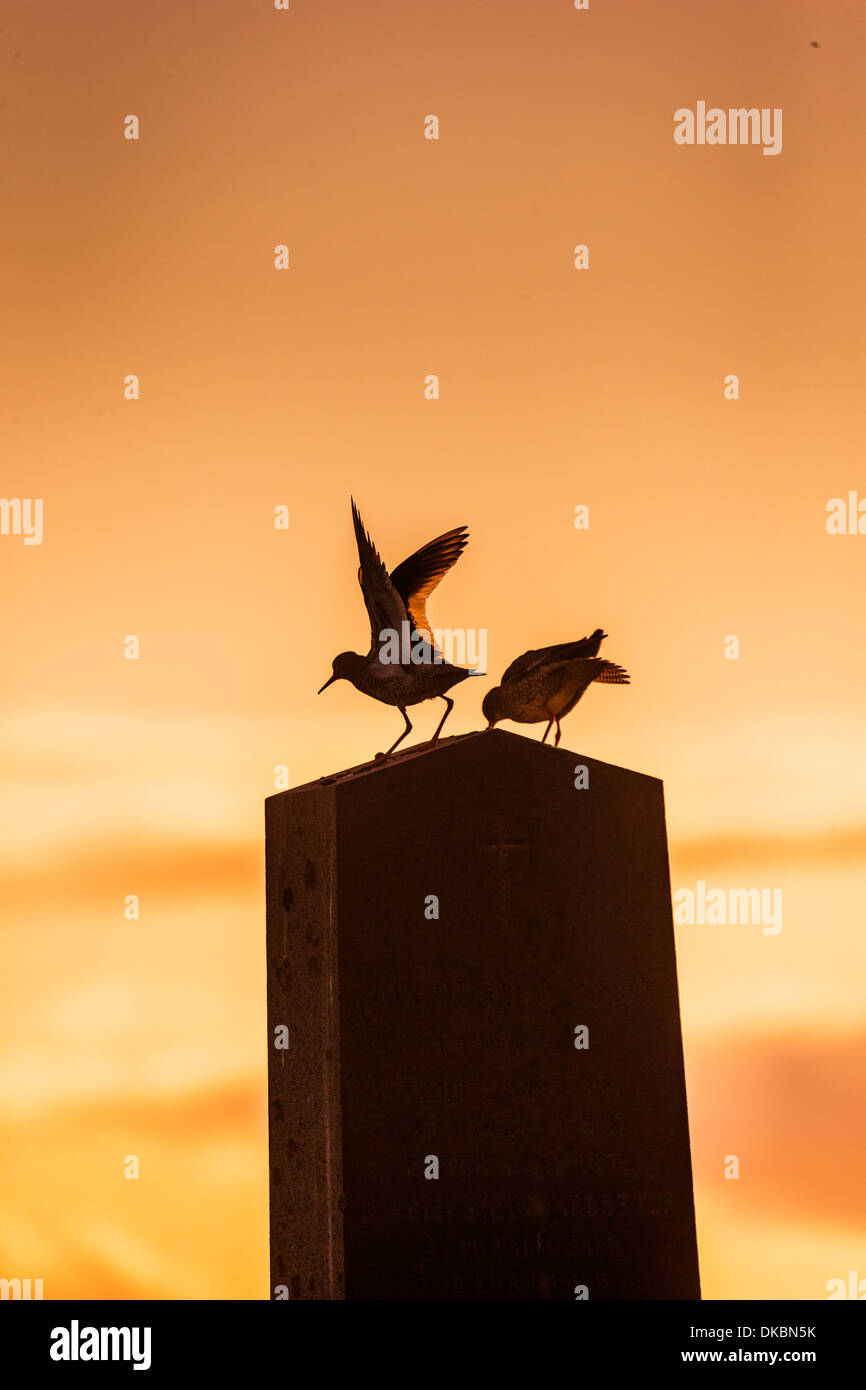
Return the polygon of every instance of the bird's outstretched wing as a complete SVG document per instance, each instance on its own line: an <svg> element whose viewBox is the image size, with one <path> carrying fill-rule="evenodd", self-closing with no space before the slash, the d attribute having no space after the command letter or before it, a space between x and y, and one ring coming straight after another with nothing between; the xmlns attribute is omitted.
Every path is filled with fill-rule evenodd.
<svg viewBox="0 0 866 1390"><path fill-rule="evenodd" d="M438 537L411 555L395 568L390 577L392 583L405 604L414 628L423 632L430 632L426 611L426 600L444 576L456 562L468 542L468 527L460 526Z"/></svg>
<svg viewBox="0 0 866 1390"><path fill-rule="evenodd" d="M502 685L526 674L537 667L560 661L570 660L583 657L595 657L605 634L598 632L578 640L526 652L511 663L501 678Z"/></svg>
<svg viewBox="0 0 866 1390"><path fill-rule="evenodd" d="M358 577L371 625L371 653L377 651L381 644L380 634L385 630L394 631L402 641L402 624L408 621L407 608L364 526L356 505L352 499L352 515L360 563Z"/></svg>

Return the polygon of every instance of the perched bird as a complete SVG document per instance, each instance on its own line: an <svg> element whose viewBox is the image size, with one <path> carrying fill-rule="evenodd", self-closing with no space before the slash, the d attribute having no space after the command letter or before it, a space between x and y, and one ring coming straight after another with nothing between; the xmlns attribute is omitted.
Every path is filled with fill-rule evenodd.
<svg viewBox="0 0 866 1390"><path fill-rule="evenodd" d="M556 724L555 747L559 745L561 735L560 722L573 708L592 682L629 684L629 674L620 666L597 657L601 642L607 635L599 628L590 636L576 641L528 651L511 663L503 675L500 685L486 693L481 708L490 729L503 718L522 723L548 722L541 743L546 741L552 725Z"/></svg>
<svg viewBox="0 0 866 1390"><path fill-rule="evenodd" d="M405 707L433 698L444 698L446 709L430 741L435 743L454 704L445 692L474 672L448 663L433 642L426 614L426 600L446 573L454 565L468 542L468 529L462 525L438 537L407 558L389 575L352 500L352 515L360 563L358 577L371 625L371 645L366 657L354 652L341 652L332 662L332 674L318 693L340 678L350 681L359 691L400 709L406 726L387 752L376 757L388 757L412 729Z"/></svg>

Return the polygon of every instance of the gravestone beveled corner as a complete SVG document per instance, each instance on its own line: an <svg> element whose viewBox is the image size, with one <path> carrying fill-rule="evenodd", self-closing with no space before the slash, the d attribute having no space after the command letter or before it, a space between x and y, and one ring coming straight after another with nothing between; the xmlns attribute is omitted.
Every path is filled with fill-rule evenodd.
<svg viewBox="0 0 866 1390"><path fill-rule="evenodd" d="M688 1129L662 782L656 779L497 729L453 738L267 798L266 811L271 1263L272 1297L311 1299L693 1299L700 1298ZM279 1026L288 1028L288 1047L273 1046Z"/></svg>

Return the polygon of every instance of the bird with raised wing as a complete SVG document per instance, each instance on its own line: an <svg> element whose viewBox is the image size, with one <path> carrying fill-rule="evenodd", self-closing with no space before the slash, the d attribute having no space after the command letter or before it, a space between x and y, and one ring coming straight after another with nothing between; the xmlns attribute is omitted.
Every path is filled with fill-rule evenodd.
<svg viewBox="0 0 866 1390"><path fill-rule="evenodd" d="M358 576L371 627L371 643L369 653L341 652L332 662L332 674L318 693L338 679L346 679L363 693L401 710L406 726L387 752L376 757L388 757L413 728L407 714L407 707L432 698L442 698L447 706L430 742L435 742L455 702L445 692L475 672L449 663L434 642L426 614L426 600L460 556L468 541L468 529L464 525L442 534L406 559L389 574L377 551L352 499L352 516L360 564Z"/></svg>
<svg viewBox="0 0 866 1390"><path fill-rule="evenodd" d="M560 722L573 708L592 682L622 684L630 683L629 674L620 666L596 656L601 642L607 635L599 628L592 635L572 642L528 651L511 663L503 675L500 685L487 692L482 703L482 711L490 729L503 718L524 724L548 721L541 743L545 742L552 726L556 725L554 746L559 746L561 735Z"/></svg>

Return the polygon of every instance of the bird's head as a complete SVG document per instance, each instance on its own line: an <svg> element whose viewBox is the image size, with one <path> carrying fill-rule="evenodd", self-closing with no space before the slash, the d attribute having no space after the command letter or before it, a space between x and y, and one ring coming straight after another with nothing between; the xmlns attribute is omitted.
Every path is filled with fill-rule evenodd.
<svg viewBox="0 0 866 1390"><path fill-rule="evenodd" d="M355 652L342 652L335 657L332 664L332 674L317 693L321 693L336 680L345 679L353 683L359 675L365 664L364 658Z"/></svg>
<svg viewBox="0 0 866 1390"><path fill-rule="evenodd" d="M488 729L492 729L499 720L505 717L502 706L501 693L501 686L497 686L487 692L482 703L482 714L488 721Z"/></svg>

